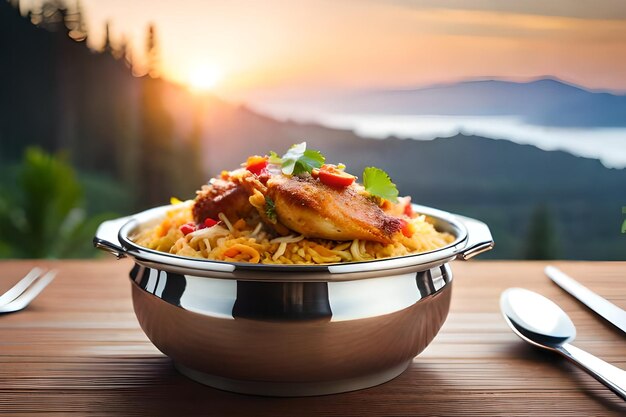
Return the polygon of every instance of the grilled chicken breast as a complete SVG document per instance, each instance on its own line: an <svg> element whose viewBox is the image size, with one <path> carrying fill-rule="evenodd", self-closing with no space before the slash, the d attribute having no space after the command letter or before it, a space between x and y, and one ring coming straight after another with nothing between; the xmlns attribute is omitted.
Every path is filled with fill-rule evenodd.
<svg viewBox="0 0 626 417"><path fill-rule="evenodd" d="M220 212L224 213L228 219L244 218L249 215L254 209L248 201L249 195L245 187L228 179L214 178L198 192L193 209L193 216L196 223L202 223L207 218L217 220Z"/></svg>
<svg viewBox="0 0 626 417"><path fill-rule="evenodd" d="M307 237L340 240L360 239L387 243L391 243L391 236L402 228L402 220L385 214L373 201L358 193L355 187L340 188L330 187L311 177L289 177L277 175L267 181L267 194L275 202L275 209L278 221L293 230Z"/></svg>

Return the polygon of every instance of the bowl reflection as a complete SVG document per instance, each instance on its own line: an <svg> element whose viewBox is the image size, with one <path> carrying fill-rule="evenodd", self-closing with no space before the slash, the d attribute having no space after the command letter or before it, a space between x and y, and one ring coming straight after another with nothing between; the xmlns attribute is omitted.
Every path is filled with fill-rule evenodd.
<svg viewBox="0 0 626 417"><path fill-rule="evenodd" d="M200 382L217 388L243 393L279 396L319 395L355 390L380 384L394 378L405 370L413 358L431 342L447 317L450 303L452 276L449 265L445 264L422 271L395 274L391 271L382 271L379 277L360 280L337 282L298 282L296 274L278 274L275 281L247 281L178 274L145 266L138 263L131 272L133 305L141 327L156 347L173 359L177 368L186 375Z"/></svg>

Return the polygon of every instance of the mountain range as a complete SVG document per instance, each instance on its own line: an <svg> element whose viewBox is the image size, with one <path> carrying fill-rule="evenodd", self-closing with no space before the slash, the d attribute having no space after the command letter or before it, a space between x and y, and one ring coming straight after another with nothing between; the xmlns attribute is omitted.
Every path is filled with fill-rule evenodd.
<svg viewBox="0 0 626 417"><path fill-rule="evenodd" d="M483 80L469 81L412 89L380 90L370 90L341 95L326 104L328 112L350 113L412 115L427 115L502 116L506 115L519 116L526 123L544 126L575 127L626 127L626 95L588 90L578 86L566 83L555 78L543 78L523 83L501 80Z"/></svg>

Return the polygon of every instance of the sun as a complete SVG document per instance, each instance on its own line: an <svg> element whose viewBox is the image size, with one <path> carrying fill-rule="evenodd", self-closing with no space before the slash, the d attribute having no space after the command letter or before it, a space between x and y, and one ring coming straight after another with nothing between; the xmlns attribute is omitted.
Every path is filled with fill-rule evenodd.
<svg viewBox="0 0 626 417"><path fill-rule="evenodd" d="M189 73L188 80L188 84L192 90L200 92L205 92L213 89L222 78L222 74L217 68L208 66L199 66L193 68Z"/></svg>

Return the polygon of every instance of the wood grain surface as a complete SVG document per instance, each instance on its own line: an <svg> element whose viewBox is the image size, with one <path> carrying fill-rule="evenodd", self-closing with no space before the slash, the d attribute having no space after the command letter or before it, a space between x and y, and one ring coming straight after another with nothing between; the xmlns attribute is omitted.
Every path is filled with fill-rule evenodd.
<svg viewBox="0 0 626 417"><path fill-rule="evenodd" d="M557 302L571 316L579 333L574 344L626 370L626 337L549 281L542 273L545 262L453 262L455 278L450 315L434 342L416 358L408 371L387 384L356 392L318 397L281 399L232 394L200 385L176 373L170 360L159 352L142 333L133 313L127 274L131 267L130 261L0 261L0 294L35 265L58 268L59 276L25 311L0 316L0 415L60 414L129 415L240 415L411 416L415 415L586 416L626 416L626 404L598 382L562 358L531 347L520 340L508 329L499 312L498 303L500 293L508 287L517 286L537 291ZM626 307L626 263L557 262L556 265L596 292L622 307Z"/></svg>

